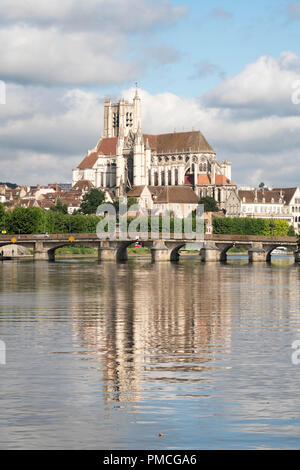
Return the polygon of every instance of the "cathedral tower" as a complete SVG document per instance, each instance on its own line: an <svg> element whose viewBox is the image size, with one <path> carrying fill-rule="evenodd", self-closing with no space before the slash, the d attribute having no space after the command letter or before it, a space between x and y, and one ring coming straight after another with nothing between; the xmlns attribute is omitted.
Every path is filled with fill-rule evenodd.
<svg viewBox="0 0 300 470"><path fill-rule="evenodd" d="M121 128L124 136L126 138L130 130L135 134L141 123L141 109L140 98L136 89L136 93L132 103L130 103L122 97L118 103L112 103L110 99L106 99L104 105L104 138L119 137Z"/></svg>

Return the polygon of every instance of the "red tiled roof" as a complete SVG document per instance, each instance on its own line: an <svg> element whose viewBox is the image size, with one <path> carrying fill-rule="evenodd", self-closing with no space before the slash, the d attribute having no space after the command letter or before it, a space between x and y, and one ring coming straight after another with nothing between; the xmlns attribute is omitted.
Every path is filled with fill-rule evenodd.
<svg viewBox="0 0 300 470"><path fill-rule="evenodd" d="M286 203L286 204L290 204L290 202L294 195L297 189L297 187L293 187L291 188L274 188L273 190L278 192L282 191L283 197Z"/></svg>
<svg viewBox="0 0 300 470"><path fill-rule="evenodd" d="M233 184L225 175L216 175L215 178L215 184L218 185L222 185ZM198 184L201 185L210 185L211 183L211 179L209 175L198 175Z"/></svg>
<svg viewBox="0 0 300 470"><path fill-rule="evenodd" d="M96 152L93 152L84 158L77 168L82 169L86 169L93 168L98 159L98 156Z"/></svg>
<svg viewBox="0 0 300 470"><path fill-rule="evenodd" d="M164 203L177 203L194 204L198 204L199 198L190 187L184 186L165 186L155 200L155 204Z"/></svg>
<svg viewBox="0 0 300 470"><path fill-rule="evenodd" d="M224 175L216 175L215 178L215 184L219 185L234 184Z"/></svg>
<svg viewBox="0 0 300 470"><path fill-rule="evenodd" d="M210 184L210 179L208 175L198 175L198 184L201 185L210 185L211 183Z"/></svg>
<svg viewBox="0 0 300 470"><path fill-rule="evenodd" d="M262 203L269 203L267 204L274 203L280 203L280 191L276 190L239 190L238 193L239 198L243 201L244 199L246 203L255 203L253 202Z"/></svg>
<svg viewBox="0 0 300 470"><path fill-rule="evenodd" d="M192 131L190 132L177 132L166 134L153 135L145 134L143 135L145 144L148 137L149 144L151 149L157 151L157 153L182 152L186 151L199 152L211 152L216 153L213 149L208 143L205 138L200 131Z"/></svg>
<svg viewBox="0 0 300 470"><path fill-rule="evenodd" d="M109 155L116 155L116 148L118 139L117 137L114 137L110 138L102 138L99 142L98 146L97 147L97 152L98 154Z"/></svg>
<svg viewBox="0 0 300 470"><path fill-rule="evenodd" d="M79 180L72 188L72 190L77 190L81 192L83 190L88 190L94 188L94 186L92 182L88 180Z"/></svg>

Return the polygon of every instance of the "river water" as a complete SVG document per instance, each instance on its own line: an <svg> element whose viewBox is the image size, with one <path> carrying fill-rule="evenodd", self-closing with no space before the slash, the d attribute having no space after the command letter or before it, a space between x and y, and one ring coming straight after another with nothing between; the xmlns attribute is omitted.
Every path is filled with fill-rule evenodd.
<svg viewBox="0 0 300 470"><path fill-rule="evenodd" d="M241 258L224 264L212 263L201 264L199 259L185 259L177 263L152 263L147 259L135 259L123 264L102 263L89 259L48 262L0 262L0 339L6 343L6 365L0 365L0 447L10 449L199 449L279 448L290 449L300 448L300 366L292 363L292 343L300 338L300 315L299 308L300 266L285 258L270 264L249 264Z"/></svg>

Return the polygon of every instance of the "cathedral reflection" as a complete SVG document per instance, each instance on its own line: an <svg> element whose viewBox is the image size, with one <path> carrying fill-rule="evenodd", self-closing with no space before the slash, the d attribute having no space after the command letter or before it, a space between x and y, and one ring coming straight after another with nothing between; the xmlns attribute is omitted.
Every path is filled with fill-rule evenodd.
<svg viewBox="0 0 300 470"><path fill-rule="evenodd" d="M199 261L196 262L175 265L168 263L147 264L142 266L138 263L124 265L104 264L99 267L99 281L88 281L84 290L81 283L75 282L73 295L85 300L73 305L73 322L74 340L82 343L83 354L87 360L98 363L104 375L105 399L123 402L140 400L141 384L147 374L147 385L163 380L168 382L203 381L203 373L214 367L215 355L218 349L229 349L231 342L231 302L230 291L220 292L219 287L225 280L225 271L209 264L199 269Z"/></svg>

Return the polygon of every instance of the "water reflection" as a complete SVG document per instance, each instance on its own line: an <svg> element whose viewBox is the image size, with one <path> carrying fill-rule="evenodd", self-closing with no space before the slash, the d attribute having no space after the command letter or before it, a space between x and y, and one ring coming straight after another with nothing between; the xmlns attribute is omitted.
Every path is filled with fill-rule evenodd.
<svg viewBox="0 0 300 470"><path fill-rule="evenodd" d="M215 272L212 266L207 266L204 276L199 276L199 268L197 263L191 263L180 269L176 265L162 264L141 266L103 265L101 269L101 285L97 290L91 281L89 284L91 291L85 290L85 295L91 300L83 302L80 310L74 302L72 306L74 341L81 341L81 348L87 352L87 359L93 362L98 361L104 370L105 400L128 401L138 401L143 374L147 371L147 380L153 382L195 382L203 380L201 372L210 369L219 350L230 350L231 300L227 291L221 296L216 294L219 285L224 282L224 275L222 271Z"/></svg>
<svg viewBox="0 0 300 470"><path fill-rule="evenodd" d="M38 407L35 419L37 428L52 442L64 446L64 436L68 435L71 447L82 441L97 446L93 436L110 426L114 426L102 443L113 448L136 448L144 437L125 435L129 426L143 426L143 436L147 435L149 423L168 418L169 434L178 428L185 431L188 442L181 436L181 444L191 448L210 447L205 430L208 426L216 439L229 439L227 447L231 447L230 434L236 432L255 446L262 443L260 433L272 435L270 447L277 446L277 436L296 434L298 414L296 396L299 400L299 381L290 361L290 343L300 336L299 299L300 273L298 265L279 260L272 264L249 265L237 259L224 264L201 264L198 259L185 260L177 264L165 263L152 264L148 261L138 260L123 264L89 262L33 263L3 263L0 267L0 337L18 346L8 351L12 363L2 373L3 406L1 424L5 422L11 442L19 442L20 434L15 433L13 423L28 410ZM63 403L75 403L73 419L65 417ZM126 415L112 416L111 408L126 405ZM45 421L46 413L59 417L54 427ZM126 430L116 429L121 416L126 424ZM30 389L31 380L41 382L35 390ZM83 431L73 425L79 415ZM27 437L33 442L38 442L33 430ZM28 414L24 430L28 430L32 419ZM167 445L177 447L173 437ZM116 439L121 434L122 444ZM131 412L137 416L133 422Z"/></svg>

